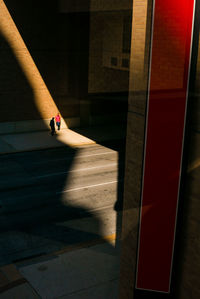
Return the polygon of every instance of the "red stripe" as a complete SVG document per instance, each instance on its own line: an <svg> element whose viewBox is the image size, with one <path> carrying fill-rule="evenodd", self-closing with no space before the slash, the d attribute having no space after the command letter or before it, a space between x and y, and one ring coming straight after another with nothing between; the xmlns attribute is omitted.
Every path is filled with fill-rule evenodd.
<svg viewBox="0 0 200 299"><path fill-rule="evenodd" d="M164 292L169 292L171 269L173 255L174 237L176 222L181 164L184 133L185 114L187 99L187 95L191 41L193 18L194 0L155 0L153 41L151 67L150 88L149 92L145 155L141 215L139 247L138 254L137 277L136 288Z"/></svg>

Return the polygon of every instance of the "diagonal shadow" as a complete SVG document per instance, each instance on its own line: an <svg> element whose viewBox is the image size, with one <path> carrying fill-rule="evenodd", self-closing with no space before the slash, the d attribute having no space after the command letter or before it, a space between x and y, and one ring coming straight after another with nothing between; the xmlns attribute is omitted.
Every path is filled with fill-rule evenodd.
<svg viewBox="0 0 200 299"><path fill-rule="evenodd" d="M93 239L102 238L102 220L98 215L81 206L77 207L70 201L63 205L61 195L69 180L69 172L72 167L80 149L67 146L60 142L61 147L59 151L52 149L27 153L4 155L0 160L5 164L2 171L7 171L8 164L14 167L9 179L11 185L19 176L24 177L24 185L16 185L11 194L6 190L1 190L2 211L0 216L1 224L0 232L1 236L1 264L11 263L10 254L16 248L15 260L28 256L41 254L58 250L69 244L76 243ZM88 58L88 43L89 37L88 26L89 18L88 14L75 15L71 14L66 18L55 13L57 9L57 1L28 1L16 1L6 0L5 2L17 27L21 34L33 59L50 91L57 106L63 117L77 117L80 112L79 102L81 97L86 94L86 90L88 86L87 78ZM35 102L35 93L29 83L13 51L5 37L1 36L0 50L2 59L3 79L0 86L1 97L0 104L4 112L1 121L5 122L22 120L41 119L41 112ZM120 232L121 222L121 215L123 192L124 162L124 154L125 142L116 140L116 142L100 142L100 144L114 150L118 151L119 155L118 182L117 201L114 207L118 213L117 220L117 231ZM60 169L66 175L47 180L33 179L34 184L29 184L26 179L40 176L41 171L45 170L34 166L35 161L42 161L46 163L48 171L52 172L56 169ZM64 222L79 218L92 218L93 231L83 231L77 228L67 227ZM49 164L56 160L60 157L62 162L54 162L50 168ZM80 33L80 25L88 21ZM64 164L61 159L67 157L71 157ZM23 257L19 254L23 247L24 253ZM37 191L43 195L37 198ZM63 69L68 67L68 73ZM89 134L88 138L95 137ZM26 202L25 197L30 199ZM78 75L76 71L80 68ZM112 246L107 242L108 247ZM57 72L55 77L55 69ZM12 231L15 235L14 239Z"/></svg>

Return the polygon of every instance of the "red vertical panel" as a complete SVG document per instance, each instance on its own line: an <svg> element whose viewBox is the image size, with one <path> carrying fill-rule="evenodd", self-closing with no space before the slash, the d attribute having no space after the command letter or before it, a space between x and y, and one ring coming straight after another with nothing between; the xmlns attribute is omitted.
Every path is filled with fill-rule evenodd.
<svg viewBox="0 0 200 299"><path fill-rule="evenodd" d="M187 95L192 32L193 24L193 20L194 0L155 0L154 11L154 20L151 61L150 84L147 115L146 144L145 148L143 185L140 230L140 234L138 252L137 275L136 288L164 292L169 292L170 286L171 272L178 200L184 130Z"/></svg>

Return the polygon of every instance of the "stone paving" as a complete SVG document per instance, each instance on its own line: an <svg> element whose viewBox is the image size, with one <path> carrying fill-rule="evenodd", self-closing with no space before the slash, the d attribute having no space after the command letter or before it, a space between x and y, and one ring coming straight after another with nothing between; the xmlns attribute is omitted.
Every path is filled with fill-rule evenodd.
<svg viewBox="0 0 200 299"><path fill-rule="evenodd" d="M119 263L120 241L116 242L115 234L103 239L94 241L77 246L68 247L59 252L55 252L51 254L44 256L27 260L21 261L15 264L11 264L0 268L0 299L30 299L34 298L51 299L56 299L60 298L67 299L77 299L81 298L90 299L116 299L118 292L119 268Z"/></svg>

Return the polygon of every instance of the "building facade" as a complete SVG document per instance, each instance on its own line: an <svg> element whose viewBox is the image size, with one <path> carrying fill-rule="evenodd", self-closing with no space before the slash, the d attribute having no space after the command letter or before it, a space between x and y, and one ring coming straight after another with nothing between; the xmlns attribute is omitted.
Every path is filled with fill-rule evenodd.
<svg viewBox="0 0 200 299"><path fill-rule="evenodd" d="M199 279L200 267L200 226L199 217L200 203L199 199L200 161L200 44L199 39L200 17L200 0L188 0L112 0L32 1L0 0L0 108L1 112L0 127L0 134L48 129L49 119L59 111L63 117L62 125L68 127L108 124L123 124L127 122L125 183L123 213L120 285L119 298L157 298L196 299L200 297Z"/></svg>

